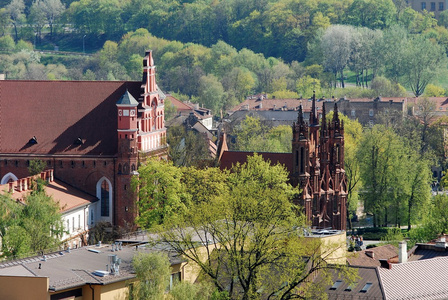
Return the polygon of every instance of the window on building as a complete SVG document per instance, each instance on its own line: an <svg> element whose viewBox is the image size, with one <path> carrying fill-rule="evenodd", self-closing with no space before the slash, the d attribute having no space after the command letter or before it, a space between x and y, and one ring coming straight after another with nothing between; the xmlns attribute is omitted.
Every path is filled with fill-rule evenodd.
<svg viewBox="0 0 448 300"><path fill-rule="evenodd" d="M372 117L374 116L374 111L375 110L371 109L369 111L369 116Z"/></svg>
<svg viewBox="0 0 448 300"><path fill-rule="evenodd" d="M175 284L181 281L181 272L176 272L178 273L171 274L170 278L170 282L169 289L171 290Z"/></svg>
<svg viewBox="0 0 448 300"><path fill-rule="evenodd" d="M79 213L78 218L78 229L81 229L81 217Z"/></svg>
<svg viewBox="0 0 448 300"><path fill-rule="evenodd" d="M91 225L95 224L94 223L94 211L92 208L90 212L90 217Z"/></svg>
<svg viewBox="0 0 448 300"><path fill-rule="evenodd" d="M374 121L373 120L369 120L369 126L371 129L374 125Z"/></svg>
<svg viewBox="0 0 448 300"><path fill-rule="evenodd" d="M109 217L109 188L108 184L106 180L103 180L102 184L101 182L101 216L105 217Z"/></svg>
<svg viewBox="0 0 448 300"><path fill-rule="evenodd" d="M426 2L421 2L421 10L426 10Z"/></svg>
<svg viewBox="0 0 448 300"><path fill-rule="evenodd" d="M367 293L369 289L370 289L373 284L374 283L367 282L364 286L360 291L360 292L365 293Z"/></svg>
<svg viewBox="0 0 448 300"><path fill-rule="evenodd" d="M444 2L439 2L439 11L443 11L444 9Z"/></svg>
<svg viewBox="0 0 448 300"><path fill-rule="evenodd" d="M75 229L75 217L72 217L72 230L74 233Z"/></svg>
<svg viewBox="0 0 448 300"><path fill-rule="evenodd" d="M330 286L330 290L337 290L337 287L338 289L340 285L341 287L342 282L343 284L342 280L337 280L332 286L331 288Z"/></svg>
<svg viewBox="0 0 448 300"><path fill-rule="evenodd" d="M436 3L435 2L431 2L430 5L430 9L431 11L435 11L436 7Z"/></svg>
<svg viewBox="0 0 448 300"><path fill-rule="evenodd" d="M68 218L66 222L67 224L67 230L70 234L70 221Z"/></svg>
<svg viewBox="0 0 448 300"><path fill-rule="evenodd" d="M356 116L356 111L355 110L351 110L351 116L354 117Z"/></svg>

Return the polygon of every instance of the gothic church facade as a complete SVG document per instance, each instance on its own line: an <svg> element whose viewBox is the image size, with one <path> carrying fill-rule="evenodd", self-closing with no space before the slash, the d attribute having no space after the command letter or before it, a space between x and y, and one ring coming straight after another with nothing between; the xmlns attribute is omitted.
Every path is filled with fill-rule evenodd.
<svg viewBox="0 0 448 300"><path fill-rule="evenodd" d="M291 175L292 184L301 186L302 191L299 200L311 225L316 228L328 228L346 230L346 210L347 188L346 177L344 167L344 126L339 117L336 103L332 120L326 121L325 105L323 108L321 125L316 115L315 104L315 97L313 97L313 103L308 124L304 121L301 107L299 108L298 119L293 125L293 136L292 145L293 163Z"/></svg>
<svg viewBox="0 0 448 300"><path fill-rule="evenodd" d="M320 124L316 106L316 100L314 95L308 123L304 119L304 114L301 104L299 108L297 121L292 126L293 131L292 148L292 153L276 153L260 152L264 159L269 160L274 164L279 163L284 165L289 172L290 183L300 187L302 191L298 200L302 207L311 227L317 229L327 229L346 230L346 217L347 185L344 167L344 126L339 117L336 103L332 120L326 120L325 104L323 105L322 118ZM225 169L230 169L232 165L238 162L243 164L249 155L253 155L253 152L227 151L223 148L220 152L220 168Z"/></svg>

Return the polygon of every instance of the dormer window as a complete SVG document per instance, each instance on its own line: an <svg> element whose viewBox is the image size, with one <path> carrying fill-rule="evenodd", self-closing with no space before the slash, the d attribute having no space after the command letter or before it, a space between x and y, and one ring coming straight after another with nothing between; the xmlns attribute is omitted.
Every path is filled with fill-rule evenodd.
<svg viewBox="0 0 448 300"><path fill-rule="evenodd" d="M29 144L33 145L38 143L36 136L34 136L28 141L28 145Z"/></svg>
<svg viewBox="0 0 448 300"><path fill-rule="evenodd" d="M83 143L83 141L81 137L78 137L74 142L75 145L82 145Z"/></svg>

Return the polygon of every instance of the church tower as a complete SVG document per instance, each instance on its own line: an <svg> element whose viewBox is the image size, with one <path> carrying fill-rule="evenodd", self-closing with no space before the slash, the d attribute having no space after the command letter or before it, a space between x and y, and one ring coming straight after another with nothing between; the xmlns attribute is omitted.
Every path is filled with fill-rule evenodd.
<svg viewBox="0 0 448 300"><path fill-rule="evenodd" d="M116 199L114 207L115 224L121 227L125 227L132 226L137 215L137 211L134 192L131 186L131 178L137 169L138 157L137 138L138 130L137 126L138 122L137 117L137 110L138 102L127 90L116 104L118 112L118 155L115 169L116 175Z"/></svg>
<svg viewBox="0 0 448 300"><path fill-rule="evenodd" d="M138 126L139 130L138 139L138 150L143 153L153 156L158 154L161 150L161 149L166 150L166 130L164 116L164 100L165 96L159 89L156 83L156 66L155 66L151 50L145 52L145 56L143 62L143 77L141 89L142 89L142 96L139 100L138 110L139 118Z"/></svg>
<svg viewBox="0 0 448 300"><path fill-rule="evenodd" d="M314 94L310 115L309 124L304 122L302 106L299 107L298 120L293 125L293 138L292 142L293 160L293 170L291 178L294 185L299 185L302 191L298 201L303 205L305 215L313 228L322 229L331 229L346 230L346 181L344 167L344 132L343 123L339 118L336 104L334 114L331 122L327 122L326 117L325 106L323 106L322 118L320 126L316 109L316 101Z"/></svg>

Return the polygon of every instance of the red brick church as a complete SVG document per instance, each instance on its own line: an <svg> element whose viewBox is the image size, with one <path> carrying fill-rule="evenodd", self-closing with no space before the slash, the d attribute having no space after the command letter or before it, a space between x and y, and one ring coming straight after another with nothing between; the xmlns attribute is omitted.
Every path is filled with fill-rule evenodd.
<svg viewBox="0 0 448 300"><path fill-rule="evenodd" d="M54 178L73 187L96 197L98 201L90 208L88 220L93 222L104 221L114 225L125 226L132 224L137 213L134 194L131 187L131 177L137 175L137 166L151 156L167 156L166 133L164 117L164 95L158 88L155 78L156 71L151 51L147 51L143 61L143 78L142 82L128 81L29 81L5 80L0 81L0 179L2 185L29 176L28 167L31 160L41 160L46 162L47 168L54 170Z"/></svg>
<svg viewBox="0 0 448 300"><path fill-rule="evenodd" d="M292 125L293 132L292 147L292 153L258 153L273 163L279 163L284 165L290 173L290 181L295 186L300 185L302 192L298 199L311 226L317 229L331 229L346 230L346 204L347 194L346 179L344 167L344 130L343 121L339 117L336 103L332 120L326 120L325 113L325 106L323 106L321 125L316 112L316 100L314 96L308 124L304 119L302 106L299 107L297 122ZM230 168L235 162L244 162L251 152L225 151L221 154L220 168Z"/></svg>

